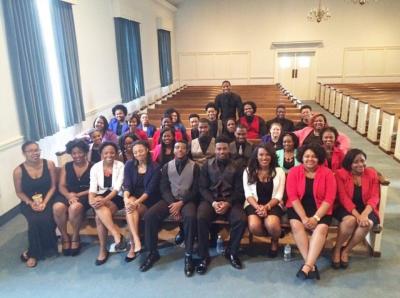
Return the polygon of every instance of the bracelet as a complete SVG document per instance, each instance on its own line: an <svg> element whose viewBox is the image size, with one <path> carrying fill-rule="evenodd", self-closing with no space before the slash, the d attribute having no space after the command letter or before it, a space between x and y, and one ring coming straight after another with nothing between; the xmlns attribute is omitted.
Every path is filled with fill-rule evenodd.
<svg viewBox="0 0 400 298"><path fill-rule="evenodd" d="M314 217L313 218L318 222L322 219L316 214L312 216Z"/></svg>

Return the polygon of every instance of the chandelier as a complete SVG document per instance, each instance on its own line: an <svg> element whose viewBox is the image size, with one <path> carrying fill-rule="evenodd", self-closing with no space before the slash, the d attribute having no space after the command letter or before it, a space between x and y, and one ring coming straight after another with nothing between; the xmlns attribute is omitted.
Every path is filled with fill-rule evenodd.
<svg viewBox="0 0 400 298"><path fill-rule="evenodd" d="M365 5L366 4L370 2L371 0L348 0L354 3L355 4ZM372 1L376 2L380 0L372 0Z"/></svg>
<svg viewBox="0 0 400 298"><path fill-rule="evenodd" d="M312 8L308 14L307 19L310 21L315 21L318 23L322 22L321 21L329 19L331 16L328 8L322 7L321 2L321 0L319 0L318 8ZM359 0L362 1L367 1L365 0Z"/></svg>

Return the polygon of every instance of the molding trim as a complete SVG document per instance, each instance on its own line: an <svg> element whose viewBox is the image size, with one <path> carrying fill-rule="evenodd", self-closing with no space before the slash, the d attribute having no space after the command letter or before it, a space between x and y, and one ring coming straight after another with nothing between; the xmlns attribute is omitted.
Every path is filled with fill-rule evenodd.
<svg viewBox="0 0 400 298"><path fill-rule="evenodd" d="M271 45L271 49L275 49L302 48L319 48L323 47L323 41L321 40L312 40L308 41L298 41L278 42L272 42Z"/></svg>
<svg viewBox="0 0 400 298"><path fill-rule="evenodd" d="M384 75L386 74L381 75L383 74L369 75L343 75L343 78L359 78L372 77L376 77L380 78L385 77L400 77L400 73L398 74L388 74Z"/></svg>
<svg viewBox="0 0 400 298"><path fill-rule="evenodd" d="M173 5L165 0L154 0L152 1L164 7L165 8L166 8L172 12L174 12L174 13L178 10L176 6Z"/></svg>
<svg viewBox="0 0 400 298"><path fill-rule="evenodd" d="M14 207L0 216L0 227L5 224L19 214L20 212L19 204Z"/></svg>
<svg viewBox="0 0 400 298"><path fill-rule="evenodd" d="M275 79L273 75L268 75L270 76L250 76L249 79Z"/></svg>
<svg viewBox="0 0 400 298"><path fill-rule="evenodd" d="M22 144L24 137L22 136L18 136L11 139L7 140L4 142L0 143L0 152L16 146Z"/></svg>
<svg viewBox="0 0 400 298"><path fill-rule="evenodd" d="M97 108L91 110L85 113L86 118L87 117L90 117L95 115L100 112L104 110L112 108L115 105L122 102L118 101L110 104L104 105Z"/></svg>
<svg viewBox="0 0 400 298"><path fill-rule="evenodd" d="M320 78L342 78L342 75L336 74L338 75L318 75L315 77Z"/></svg>

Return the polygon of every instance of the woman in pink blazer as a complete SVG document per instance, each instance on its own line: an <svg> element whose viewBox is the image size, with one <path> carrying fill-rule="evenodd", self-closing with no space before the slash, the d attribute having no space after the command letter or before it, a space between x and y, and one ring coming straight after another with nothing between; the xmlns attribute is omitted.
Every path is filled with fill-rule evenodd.
<svg viewBox="0 0 400 298"><path fill-rule="evenodd" d="M351 249L363 240L374 225L379 224L379 217L378 206L380 199L378 174L374 169L366 167L366 154L362 151L358 149L351 149L345 156L342 165L342 169L337 170L335 176L337 181L339 200L339 206L335 209L334 215L340 222L336 244L333 250L332 259L332 267L336 269L348 267L348 260ZM347 245L343 247L346 241Z"/></svg>
<svg viewBox="0 0 400 298"><path fill-rule="evenodd" d="M304 260L304 264L300 268L296 276L301 279L319 279L319 273L316 263L318 257L324 246L328 231L328 227L331 221L331 216L336 195L336 182L333 174L331 170L323 165L325 158L325 151L319 144L308 144L299 149L297 159L304 164L292 167L288 174L286 186L288 200L286 204L288 217L293 235L298 248ZM311 232L311 238L308 237L308 232Z"/></svg>
<svg viewBox="0 0 400 298"><path fill-rule="evenodd" d="M322 130L320 135L322 143L326 153L326 160L324 165L329 168L333 171L335 171L341 168L344 155L343 151L339 147L337 140L339 136L339 134L336 128L327 126Z"/></svg>

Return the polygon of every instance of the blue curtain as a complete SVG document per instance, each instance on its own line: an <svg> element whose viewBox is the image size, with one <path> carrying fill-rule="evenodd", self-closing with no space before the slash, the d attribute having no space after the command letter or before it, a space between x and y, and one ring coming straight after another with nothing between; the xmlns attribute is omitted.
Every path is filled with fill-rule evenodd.
<svg viewBox="0 0 400 298"><path fill-rule="evenodd" d="M74 124L82 122L85 118L84 110L81 87L80 72L74 21L72 9L72 5L63 1L57 0L52 0L51 5L51 12L55 37L56 48L60 70L63 98L63 108L66 127Z"/></svg>
<svg viewBox="0 0 400 298"><path fill-rule="evenodd" d="M172 63L171 56L171 41L170 32L165 30L159 29L158 32L158 43L159 57L160 75L161 87L167 86L173 83Z"/></svg>
<svg viewBox="0 0 400 298"><path fill-rule="evenodd" d="M144 88L143 71L139 23L121 18L114 18L115 25L116 39L116 43L118 63L122 102L127 102L144 95Z"/></svg>
<svg viewBox="0 0 400 298"><path fill-rule="evenodd" d="M31 0L2 0L9 55L11 64L13 81L17 103L18 115L23 135L25 139L38 140L46 136L54 134L58 129L52 97L50 80L46 65L44 45L42 39L38 15L35 2Z"/></svg>

